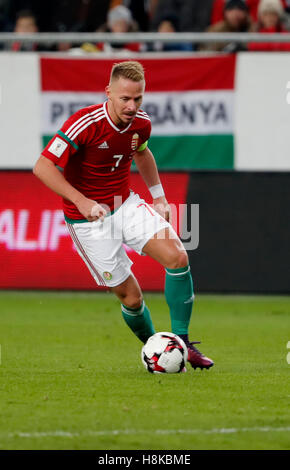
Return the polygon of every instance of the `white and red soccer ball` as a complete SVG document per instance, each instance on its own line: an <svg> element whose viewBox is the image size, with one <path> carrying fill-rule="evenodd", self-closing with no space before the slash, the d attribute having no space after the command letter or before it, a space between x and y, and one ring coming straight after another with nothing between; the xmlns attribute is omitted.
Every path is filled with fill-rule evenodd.
<svg viewBox="0 0 290 470"><path fill-rule="evenodd" d="M173 373L186 372L185 364L188 356L188 350L183 340L178 336L172 333L166 332L158 332L149 338L146 343L142 348L141 355L142 362L147 370L152 373Z"/></svg>

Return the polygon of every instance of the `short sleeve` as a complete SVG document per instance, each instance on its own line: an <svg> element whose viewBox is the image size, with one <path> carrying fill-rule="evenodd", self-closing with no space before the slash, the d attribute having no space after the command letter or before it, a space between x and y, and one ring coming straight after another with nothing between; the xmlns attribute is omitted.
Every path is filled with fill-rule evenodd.
<svg viewBox="0 0 290 470"><path fill-rule="evenodd" d="M151 132L151 123L150 119L148 115L144 113L145 116L141 119L144 121L144 125L142 131L142 133L140 133L140 137L139 144L137 151L139 152L143 151L147 147L149 138L150 138Z"/></svg>
<svg viewBox="0 0 290 470"><path fill-rule="evenodd" d="M70 157L75 154L86 141L87 136L86 127L85 127L88 120L90 120L90 114L86 108L78 111L69 118L57 132L42 151L42 155L54 162L57 165L63 168L65 167Z"/></svg>
<svg viewBox="0 0 290 470"><path fill-rule="evenodd" d="M143 151L148 145L148 140L146 141L145 142L141 144L137 150L139 152Z"/></svg>

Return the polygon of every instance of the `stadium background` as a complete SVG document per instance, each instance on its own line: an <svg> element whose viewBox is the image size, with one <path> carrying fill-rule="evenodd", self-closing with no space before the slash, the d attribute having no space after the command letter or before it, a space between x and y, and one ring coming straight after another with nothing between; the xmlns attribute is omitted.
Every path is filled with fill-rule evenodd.
<svg viewBox="0 0 290 470"><path fill-rule="evenodd" d="M146 93L143 107L151 117L153 128L150 147L154 152L170 204L199 204L199 246L189 252L193 274L198 292L262 292L285 293L290 291L289 218L289 194L290 172L289 143L290 110L287 98L289 82L289 57L287 53L244 53L234 54L182 56L173 53L164 55L128 56L140 60L145 65L147 82ZM0 254L3 268L0 275L0 288L96 289L95 285L86 268L74 250L63 221L60 198L49 191L31 174L31 170L43 147L69 115L80 107L104 100L104 90L112 64L121 58L77 58L58 55L29 53L24 54L2 53L0 57L1 82L0 143ZM164 279L163 269L151 260L129 252L134 262L134 270L144 290L162 290ZM132 186L150 201L150 196L139 176L132 172ZM183 237L184 223L178 227L174 226Z"/></svg>
<svg viewBox="0 0 290 470"><path fill-rule="evenodd" d="M148 449L147 454L156 450L227 449L289 449L290 415L289 403L290 325L289 231L290 117L289 38L283 32L290 30L290 0L283 0L283 24L276 39L270 34L261 39L261 32L272 33L258 24L255 40L245 32L223 45L210 43L211 52L198 51L198 44L207 48L205 31L223 20L226 0L0 0L0 11L0 319L0 379L1 401L0 449L91 449L108 450ZM121 315L120 304L113 294L96 287L88 271L74 250L64 224L60 198L45 187L31 171L44 145L69 115L84 105L102 101L112 62L128 59L139 59L146 68L147 84L144 106L152 120L153 130L149 145L154 152L169 201L180 205L181 224L174 223L186 246L190 231L194 242L188 251L193 275L195 298L189 333L190 341L202 341L200 350L216 362L209 372L189 368L186 374L148 375L140 360L141 343L128 329ZM163 292L164 274L162 268L148 258L129 253L134 259L134 271L144 290L144 299L151 313L156 331L171 331L170 316ZM141 40L131 31L126 37L129 43L113 43L114 35L84 38L81 33L94 31L106 21L108 8L122 4L130 7L142 33ZM178 17L176 34L171 35L170 43L160 41L159 23L167 6L172 5ZM19 9L32 8L34 17L29 17L31 35L19 36ZM266 3L279 10L280 0L246 0L252 20L257 23L259 4ZM133 168L131 185L150 201L150 194ZM141 7L160 6L155 22L149 24ZM142 32L156 30L154 42L147 42ZM66 44L56 32L74 32ZM150 51L137 54L135 40ZM244 7L242 0L227 0L233 5ZM188 37L188 31L199 31L198 38ZM40 453L16 454L22 458ZM192 203L194 224L189 220ZM188 38L180 43L180 32ZM40 34L35 33L35 18Z"/></svg>

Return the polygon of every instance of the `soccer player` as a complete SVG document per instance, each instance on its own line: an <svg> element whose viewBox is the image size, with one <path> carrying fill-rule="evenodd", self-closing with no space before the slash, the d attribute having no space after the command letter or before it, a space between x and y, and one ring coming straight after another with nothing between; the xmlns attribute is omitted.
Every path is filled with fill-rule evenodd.
<svg viewBox="0 0 290 470"><path fill-rule="evenodd" d="M120 299L122 314L126 323L140 340L145 343L155 332L148 308L145 304L139 284L131 271L131 262L123 248L123 242L140 254L148 255L160 263L166 270L165 296L170 312L172 331L183 339L188 349L188 360L193 367L206 368L213 366L213 361L202 354L187 337L194 296L192 279L186 250L170 224L170 210L159 177L155 160L147 144L152 129L148 115L140 109L145 89L144 69L137 61L126 61L113 65L109 84L106 88L107 100L103 103L83 108L70 117L45 148L34 167L34 174L52 190L63 198L64 215L68 229L76 248L98 285L106 286ZM129 188L129 175L131 163L133 159L153 198L154 210ZM64 168L62 172L56 167Z"/></svg>

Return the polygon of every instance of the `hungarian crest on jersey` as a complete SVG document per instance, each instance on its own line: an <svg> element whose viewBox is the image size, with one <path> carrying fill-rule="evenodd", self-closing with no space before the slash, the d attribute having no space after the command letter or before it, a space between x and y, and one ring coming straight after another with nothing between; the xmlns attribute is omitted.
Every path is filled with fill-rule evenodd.
<svg viewBox="0 0 290 470"><path fill-rule="evenodd" d="M131 146L131 147L133 151L137 150L139 137L138 133L134 133L132 137Z"/></svg>

